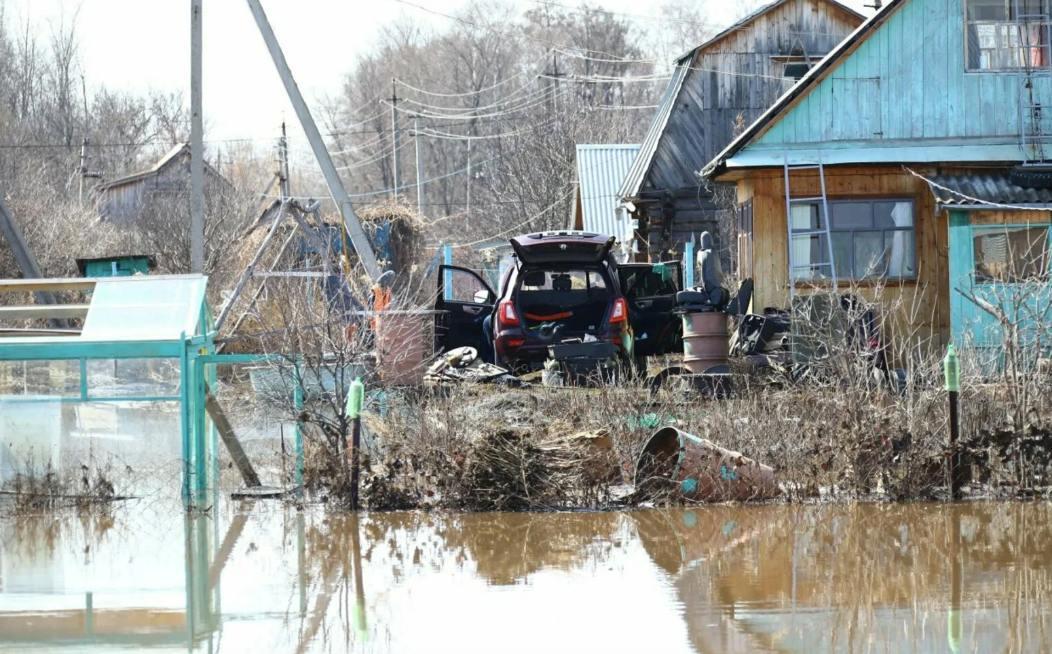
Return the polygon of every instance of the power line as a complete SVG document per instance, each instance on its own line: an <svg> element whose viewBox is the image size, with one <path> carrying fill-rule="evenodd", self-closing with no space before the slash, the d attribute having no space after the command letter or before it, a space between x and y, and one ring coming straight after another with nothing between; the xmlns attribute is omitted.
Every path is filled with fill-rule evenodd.
<svg viewBox="0 0 1052 654"><path fill-rule="evenodd" d="M571 188L570 192L561 197L551 204L525 220L511 227L489 236L475 241L457 244L450 244L450 247L456 248L461 247L468 247L496 239L518 230L526 226L555 208L560 204L570 199L575 189Z"/></svg>

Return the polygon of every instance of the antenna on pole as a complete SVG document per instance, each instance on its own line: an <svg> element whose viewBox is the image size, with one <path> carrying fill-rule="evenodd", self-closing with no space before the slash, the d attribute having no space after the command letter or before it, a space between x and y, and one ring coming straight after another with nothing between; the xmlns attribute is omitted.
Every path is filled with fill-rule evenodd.
<svg viewBox="0 0 1052 654"><path fill-rule="evenodd" d="M279 192L282 202L291 196L289 167L288 158L288 146L286 128L284 120L281 125L281 135L278 145L278 168Z"/></svg>
<svg viewBox="0 0 1052 654"><path fill-rule="evenodd" d="M391 106L392 134L392 164L393 174L392 195L393 199L397 201L398 197L399 181L399 134L397 105L398 101L396 80L393 76L391 82L392 87Z"/></svg>

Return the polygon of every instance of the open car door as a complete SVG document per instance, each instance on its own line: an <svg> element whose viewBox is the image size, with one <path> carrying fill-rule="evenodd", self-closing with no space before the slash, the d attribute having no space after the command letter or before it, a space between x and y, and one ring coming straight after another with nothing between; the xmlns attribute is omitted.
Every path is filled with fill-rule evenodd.
<svg viewBox="0 0 1052 654"><path fill-rule="evenodd" d="M443 265L439 267L435 325L436 351L448 351L458 347L470 346L476 348L481 356L489 360L492 350L492 334L484 333L483 321L493 313L496 297L491 288L479 274L466 268Z"/></svg>
<svg viewBox="0 0 1052 654"><path fill-rule="evenodd" d="M676 295L682 286L682 265L679 261L658 263L627 263L618 265L618 273L621 290L629 306L629 316L634 335L634 356L644 356L682 352L682 321L676 313Z"/></svg>

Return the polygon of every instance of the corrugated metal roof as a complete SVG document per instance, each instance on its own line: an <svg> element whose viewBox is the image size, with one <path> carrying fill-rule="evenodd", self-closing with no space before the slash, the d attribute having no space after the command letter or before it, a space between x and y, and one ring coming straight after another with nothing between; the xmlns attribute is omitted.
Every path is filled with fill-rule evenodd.
<svg viewBox="0 0 1052 654"><path fill-rule="evenodd" d="M608 144L594 145L578 144L576 148L578 180L582 211L583 228L588 231L615 236L625 243L632 235L631 219L624 210L619 210L621 202L618 192L619 186L632 166L641 146L637 144Z"/></svg>
<svg viewBox="0 0 1052 654"><path fill-rule="evenodd" d="M668 84L643 142L630 165L630 168L617 190L618 198L637 198L651 166L653 158L672 112L684 81L690 69L690 58L678 64Z"/></svg>
<svg viewBox="0 0 1052 654"><path fill-rule="evenodd" d="M1052 189L1040 189L1021 187L1012 182L1008 173L977 173L964 175L944 175L934 176L929 179L929 187L938 203L946 207L973 208L996 207L996 205L1018 206L1037 209L1052 207Z"/></svg>

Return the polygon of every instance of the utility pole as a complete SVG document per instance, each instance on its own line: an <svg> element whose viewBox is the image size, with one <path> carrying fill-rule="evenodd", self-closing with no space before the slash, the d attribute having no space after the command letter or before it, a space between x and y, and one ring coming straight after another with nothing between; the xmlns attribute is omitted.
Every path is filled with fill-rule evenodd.
<svg viewBox="0 0 1052 654"><path fill-rule="evenodd" d="M285 121L281 123L281 135L278 146L278 170L277 174L279 182L279 194L282 201L288 199L291 195L289 175L288 152L288 147Z"/></svg>
<svg viewBox="0 0 1052 654"><path fill-rule="evenodd" d="M191 271L197 273L204 272L205 249L204 244L204 183L202 97L202 0L191 0L191 159L190 163L191 183L190 214Z"/></svg>
<svg viewBox="0 0 1052 654"><path fill-rule="evenodd" d="M392 78L391 114L392 126L392 162L393 176L392 195L393 199L397 201L398 197L399 179L399 135L397 111L397 106L398 100L396 82L395 78Z"/></svg>
<svg viewBox="0 0 1052 654"><path fill-rule="evenodd" d="M420 151L420 142L419 117L414 117L414 139L415 151L416 179L417 205L418 215L423 216L423 208L422 195L423 191L422 178L422 169Z"/></svg>
<svg viewBox="0 0 1052 654"><path fill-rule="evenodd" d="M88 141L86 137L82 141L78 171L79 175L79 189L78 194L80 207L83 207L84 201L84 187L85 177L87 170L87 149Z"/></svg>
<svg viewBox="0 0 1052 654"><path fill-rule="evenodd" d="M90 172L88 165L89 158L87 152L89 141L85 137L82 141L78 171L79 183L79 194L78 192L80 206L83 207L84 203L85 184L87 179L101 179L102 176L100 172Z"/></svg>
<svg viewBox="0 0 1052 654"><path fill-rule="evenodd" d="M358 217L354 211L352 203L312 116L297 85L272 28L259 0L246 0L255 21L291 103L295 111L324 177L332 199L339 209L349 238L370 280L377 281L382 272L371 245Z"/></svg>

